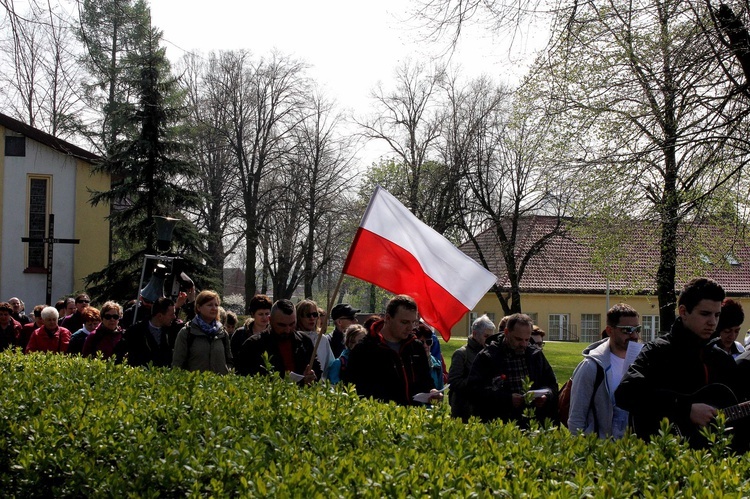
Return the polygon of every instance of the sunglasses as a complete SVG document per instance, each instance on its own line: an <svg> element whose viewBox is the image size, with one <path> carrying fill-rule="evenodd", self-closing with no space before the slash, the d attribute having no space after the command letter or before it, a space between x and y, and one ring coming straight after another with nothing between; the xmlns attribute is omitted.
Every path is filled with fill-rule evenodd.
<svg viewBox="0 0 750 499"><path fill-rule="evenodd" d="M424 338L423 337L422 342L428 346L432 346L433 342L433 339L431 338Z"/></svg>
<svg viewBox="0 0 750 499"><path fill-rule="evenodd" d="M310 313L304 314L304 317L309 318L317 318L319 317L319 313L315 312Z"/></svg>
<svg viewBox="0 0 750 499"><path fill-rule="evenodd" d="M619 325L615 327L621 330L625 335L639 334L641 330L641 326L640 325L636 326L621 326Z"/></svg>
<svg viewBox="0 0 750 499"><path fill-rule="evenodd" d="M86 300L80 299L75 301L78 304L82 303L89 304L90 302L90 300Z"/></svg>
<svg viewBox="0 0 750 499"><path fill-rule="evenodd" d="M118 320L120 319L120 315L116 314L102 314L102 318L106 320L110 320L114 319Z"/></svg>

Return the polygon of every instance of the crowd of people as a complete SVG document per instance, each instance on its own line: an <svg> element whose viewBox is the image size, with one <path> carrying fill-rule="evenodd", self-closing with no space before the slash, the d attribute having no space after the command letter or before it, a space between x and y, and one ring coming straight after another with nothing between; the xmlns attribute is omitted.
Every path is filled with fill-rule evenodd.
<svg viewBox="0 0 750 499"><path fill-rule="evenodd" d="M113 359L134 366L169 367L222 374L288 376L304 387L322 381L353 384L360 396L403 405L435 404L442 400L447 386L452 416L467 421L474 416L482 421L500 419L526 426L532 418L566 425L572 432L593 433L602 438L621 438L631 426L636 434L647 439L658 432L662 419L667 418L694 446L703 446L700 429L714 421L720 409L733 416L732 406L750 398L745 378L750 368L750 351L736 340L745 315L739 302L727 298L719 283L702 277L688 282L678 297L678 315L670 332L643 346L639 353L629 356L632 345L640 341L639 313L624 302L608 310L602 339L586 347L570 382L565 384L562 398L555 373L544 355L544 333L528 315L518 313L503 318L497 326L484 314L473 322L467 343L453 353L450 370L446 370L436 333L420 319L416 302L406 294L392 297L382 317L374 314L359 324L358 310L343 302L330 310L334 329L327 334L327 313L310 299L295 304L284 299L273 302L265 295L257 295L249 302L249 317L240 328L236 314L222 310L220 296L212 291L180 294L176 301L161 297L153 303L141 302L125 311L117 302L107 301L97 310L86 293L51 306L39 305L33 308L33 319L23 313L23 302L16 297L0 304L0 349L17 348L26 353L47 351L93 358ZM747 432L742 421L735 424L735 448L747 451ZM570 397L563 413L560 404Z"/></svg>

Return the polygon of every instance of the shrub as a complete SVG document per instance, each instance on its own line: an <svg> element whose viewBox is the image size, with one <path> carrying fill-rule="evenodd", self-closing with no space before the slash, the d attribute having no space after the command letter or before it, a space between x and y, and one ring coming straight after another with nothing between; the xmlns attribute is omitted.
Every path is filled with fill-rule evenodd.
<svg viewBox="0 0 750 499"><path fill-rule="evenodd" d="M7 352L0 355L4 392L0 402L0 487L4 497L123 496L154 497L173 496L374 497L393 496L610 497L686 497L724 494L735 496L750 489L749 459L692 450L668 432L648 444L632 436L616 442L570 435L564 428L543 428L533 424L527 432L497 421L486 425L473 421L466 425L450 418L447 404L433 409L396 407L358 398L352 388L323 386L304 389L277 377L248 378L162 369L134 369L105 362L40 354L25 356Z"/></svg>

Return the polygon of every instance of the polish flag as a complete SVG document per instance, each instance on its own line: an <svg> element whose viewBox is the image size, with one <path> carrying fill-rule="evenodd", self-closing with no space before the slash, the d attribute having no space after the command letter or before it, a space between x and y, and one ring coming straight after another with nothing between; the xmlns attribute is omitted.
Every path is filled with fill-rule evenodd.
<svg viewBox="0 0 750 499"><path fill-rule="evenodd" d="M446 342L450 337L452 328L481 298L496 282L495 276L461 251L441 235L418 219L390 193L378 185L370 201L348 254L343 273L374 284L392 293L409 295L416 301L421 318L438 330Z"/></svg>

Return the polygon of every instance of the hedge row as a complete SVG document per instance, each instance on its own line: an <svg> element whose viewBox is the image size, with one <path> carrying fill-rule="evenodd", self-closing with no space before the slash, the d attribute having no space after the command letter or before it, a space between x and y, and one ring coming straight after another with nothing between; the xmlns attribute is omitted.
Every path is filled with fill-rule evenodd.
<svg viewBox="0 0 750 499"><path fill-rule="evenodd" d="M633 436L615 442L572 436L565 429L532 427L528 432L503 423L464 425L450 418L447 404L434 409L396 407L359 399L352 390L324 386L302 389L279 378L247 378L170 370L134 369L103 362L53 355L18 355L7 352L0 355L0 488L4 497L125 496L137 497L192 496L315 497L497 496L504 497L648 497L739 496L750 489L750 459L727 455L722 437L712 451L694 451L668 433L648 445Z"/></svg>

